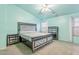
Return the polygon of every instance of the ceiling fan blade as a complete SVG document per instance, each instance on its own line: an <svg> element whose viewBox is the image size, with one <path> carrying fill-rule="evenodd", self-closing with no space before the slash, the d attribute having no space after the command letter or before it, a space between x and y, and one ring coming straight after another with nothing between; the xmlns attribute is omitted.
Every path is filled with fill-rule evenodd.
<svg viewBox="0 0 79 59"><path fill-rule="evenodd" d="M55 10L54 10L50 8L49 8L51 11L53 15L58 16L58 15Z"/></svg>
<svg viewBox="0 0 79 59"><path fill-rule="evenodd" d="M38 14L42 15L40 14L42 14L41 10L42 12L42 8L41 8Z"/></svg>

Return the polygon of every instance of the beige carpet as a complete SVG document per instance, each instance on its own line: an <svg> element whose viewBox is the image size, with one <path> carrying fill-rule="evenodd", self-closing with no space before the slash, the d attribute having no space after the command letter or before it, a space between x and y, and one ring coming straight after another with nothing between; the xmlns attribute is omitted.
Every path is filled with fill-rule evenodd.
<svg viewBox="0 0 79 59"><path fill-rule="evenodd" d="M79 45L74 44L66 42L60 41L55 41L51 43L38 50L34 53L32 53L31 49L25 45L21 43L15 44L16 45L11 45L5 49L4 50L0 50L0 55L74 55L79 54Z"/></svg>

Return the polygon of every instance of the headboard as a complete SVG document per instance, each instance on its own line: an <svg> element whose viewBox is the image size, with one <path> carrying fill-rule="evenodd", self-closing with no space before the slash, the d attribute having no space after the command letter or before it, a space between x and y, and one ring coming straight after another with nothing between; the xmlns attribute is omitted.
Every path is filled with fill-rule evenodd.
<svg viewBox="0 0 79 59"><path fill-rule="evenodd" d="M37 29L36 24L26 23L22 22L18 22L18 33L21 31L37 31Z"/></svg>

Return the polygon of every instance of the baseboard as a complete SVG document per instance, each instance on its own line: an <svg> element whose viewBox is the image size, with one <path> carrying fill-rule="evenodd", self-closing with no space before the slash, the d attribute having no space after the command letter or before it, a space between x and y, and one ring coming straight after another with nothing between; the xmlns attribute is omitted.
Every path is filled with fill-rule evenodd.
<svg viewBox="0 0 79 59"><path fill-rule="evenodd" d="M58 40L59 41L70 43L74 43L69 41Z"/></svg>
<svg viewBox="0 0 79 59"><path fill-rule="evenodd" d="M6 49L6 47L4 48L0 48L0 50L2 50Z"/></svg>

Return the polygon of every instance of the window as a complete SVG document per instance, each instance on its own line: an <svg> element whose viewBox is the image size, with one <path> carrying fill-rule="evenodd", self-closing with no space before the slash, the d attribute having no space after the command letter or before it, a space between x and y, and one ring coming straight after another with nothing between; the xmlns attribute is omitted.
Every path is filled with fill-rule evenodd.
<svg viewBox="0 0 79 59"><path fill-rule="evenodd" d="M73 18L72 22L72 26L73 28L72 27L73 36L79 36L79 18Z"/></svg>

